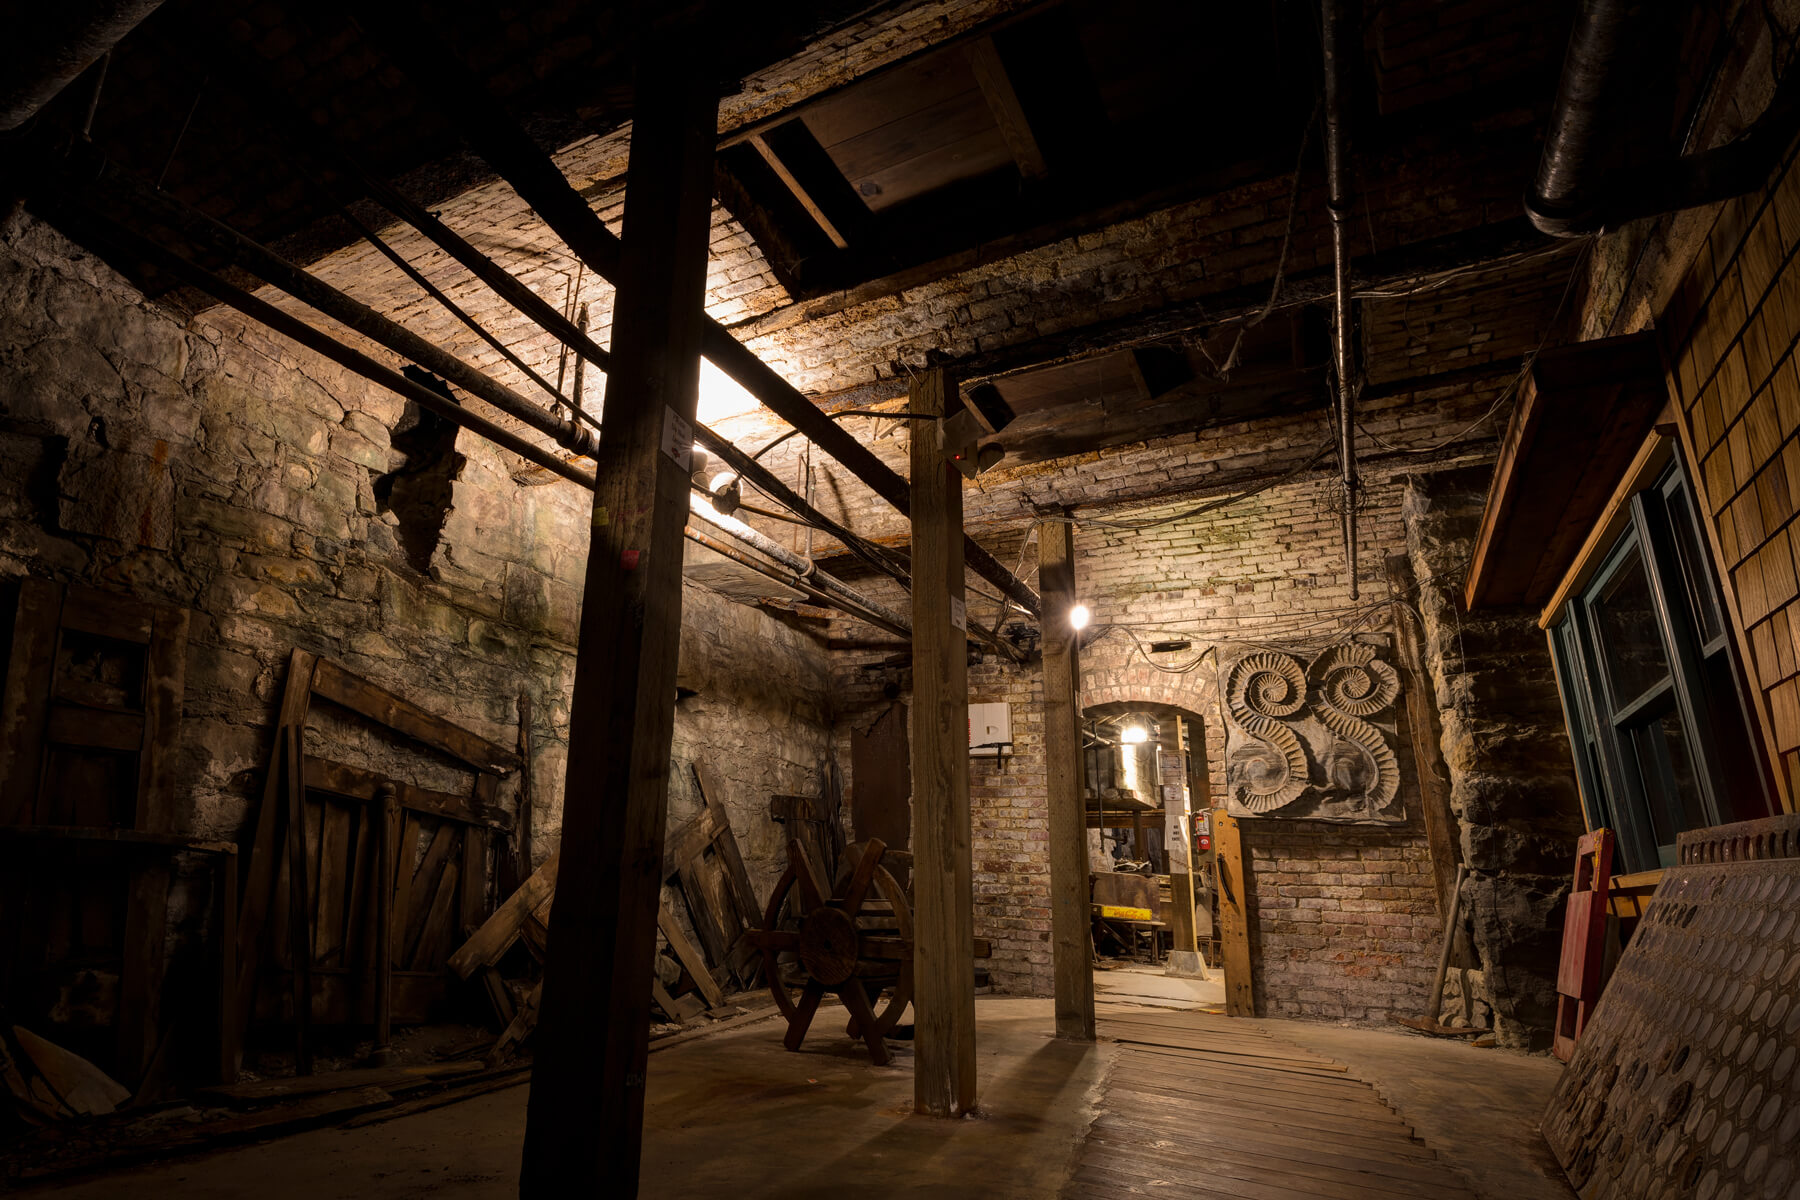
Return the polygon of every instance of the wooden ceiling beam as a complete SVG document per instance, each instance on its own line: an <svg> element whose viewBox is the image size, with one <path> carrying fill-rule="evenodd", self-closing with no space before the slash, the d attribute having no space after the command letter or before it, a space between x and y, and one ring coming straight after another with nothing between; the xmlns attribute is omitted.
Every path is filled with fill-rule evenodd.
<svg viewBox="0 0 1800 1200"><path fill-rule="evenodd" d="M833 222L820 203L771 146L764 135L756 134L748 138L749 142L791 194L838 250L848 249L849 241Z"/></svg>
<svg viewBox="0 0 1800 1200"><path fill-rule="evenodd" d="M1013 156L1022 177L1028 180L1038 180L1048 175L1049 167L1003 61L991 36L982 36L966 44L964 53L990 110Z"/></svg>
<svg viewBox="0 0 1800 1200"><path fill-rule="evenodd" d="M427 25L411 19L405 6L374 5L359 18L387 54L458 124L472 148L493 167L593 271L616 284L620 271L622 245L552 161ZM701 325L702 353L706 358L904 515L910 511L909 483L712 318L704 318ZM1033 616L1040 610L1037 594L971 538L963 539L967 564Z"/></svg>

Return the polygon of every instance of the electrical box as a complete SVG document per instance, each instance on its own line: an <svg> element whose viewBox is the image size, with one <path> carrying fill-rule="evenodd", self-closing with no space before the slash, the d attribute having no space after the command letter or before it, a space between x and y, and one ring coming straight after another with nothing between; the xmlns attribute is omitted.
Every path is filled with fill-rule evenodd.
<svg viewBox="0 0 1800 1200"><path fill-rule="evenodd" d="M968 705L969 745L971 749L984 748L990 749L1003 744L1010 748L1012 737L1010 722L1010 705L1006 703L986 703Z"/></svg>

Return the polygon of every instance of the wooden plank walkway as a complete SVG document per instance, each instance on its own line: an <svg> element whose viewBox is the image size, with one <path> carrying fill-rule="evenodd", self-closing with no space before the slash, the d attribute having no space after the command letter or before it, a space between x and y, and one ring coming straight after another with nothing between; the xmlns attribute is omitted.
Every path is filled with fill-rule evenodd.
<svg viewBox="0 0 1800 1200"><path fill-rule="evenodd" d="M1349 1076L1345 1066L1227 1017L1200 1012L1169 1012L1105 1005L1099 1011L1098 1034L1121 1045L1064 1197L1100 1200L1145 1196L1235 1200L1388 1200L1416 1197L1444 1200L1473 1196L1464 1181L1413 1135L1413 1130L1364 1083Z"/></svg>

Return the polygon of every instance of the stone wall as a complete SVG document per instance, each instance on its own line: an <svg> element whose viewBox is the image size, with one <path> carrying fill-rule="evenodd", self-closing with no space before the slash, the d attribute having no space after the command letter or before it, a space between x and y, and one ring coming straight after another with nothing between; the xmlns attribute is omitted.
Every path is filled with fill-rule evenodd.
<svg viewBox="0 0 1800 1200"><path fill-rule="evenodd" d="M1457 820L1461 855L1471 872L1462 892L1487 999L1494 1011L1497 1031L1506 1045L1544 1043L1554 1022L1556 981L1564 905L1578 839L1584 831L1571 754L1548 647L1532 609L1489 607L1471 615L1460 606L1465 571L1483 511L1491 469L1470 469L1414 477L1408 482L1404 504L1407 549L1420 584L1417 600L1442 729L1442 753L1451 778L1451 805Z"/></svg>
<svg viewBox="0 0 1800 1200"><path fill-rule="evenodd" d="M291 648L317 652L509 748L516 742L519 694L533 699L535 851L540 860L556 845L564 792L568 709L590 499L580 488L531 472L478 438L463 433L436 467L448 503L434 548L425 529L426 569L416 569L404 541L412 531L377 498L382 478L415 467L392 433L408 416L403 401L227 313L182 321L142 297L96 259L28 219L0 242L0 465L11 485L0 492L0 581L29 573L192 609L178 789L180 831L214 839L241 835L266 761L269 733ZM765 890L778 867L768 793L816 791L831 720L825 652L818 639L691 583L685 590L681 677L698 693L679 704L675 728L671 823L694 807L689 761L704 757L718 770L754 882ZM430 786L464 789L470 781L452 766L321 709L308 743Z"/></svg>

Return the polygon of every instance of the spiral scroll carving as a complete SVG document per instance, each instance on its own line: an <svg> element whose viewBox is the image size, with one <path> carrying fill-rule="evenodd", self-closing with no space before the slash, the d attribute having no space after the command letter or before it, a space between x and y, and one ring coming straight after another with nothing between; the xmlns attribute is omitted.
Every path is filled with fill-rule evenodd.
<svg viewBox="0 0 1800 1200"><path fill-rule="evenodd" d="M1307 672L1318 698L1314 711L1320 722L1334 734L1358 749L1367 758L1376 782L1359 798L1365 806L1377 810L1385 808L1399 792L1399 770L1396 757L1380 731L1364 719L1391 707L1399 693L1397 674L1389 664L1378 660L1372 647L1355 643L1333 647L1317 658Z"/></svg>
<svg viewBox="0 0 1800 1200"><path fill-rule="evenodd" d="M1243 755L1247 763L1235 764L1230 781L1235 802L1254 813L1270 812L1296 800L1309 784L1306 752L1295 732L1281 721L1301 710L1307 697L1307 677L1293 657L1273 652L1257 652L1244 657L1231 666L1226 682L1227 708L1232 718L1259 746Z"/></svg>

